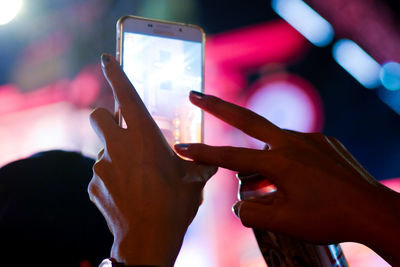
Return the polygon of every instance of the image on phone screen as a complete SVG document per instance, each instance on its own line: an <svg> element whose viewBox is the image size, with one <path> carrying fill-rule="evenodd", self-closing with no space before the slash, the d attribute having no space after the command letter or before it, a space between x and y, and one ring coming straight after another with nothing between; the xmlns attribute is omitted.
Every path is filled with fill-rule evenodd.
<svg viewBox="0 0 400 267"><path fill-rule="evenodd" d="M143 101L152 116L163 133L166 139L169 144L191 142L200 142L202 137L202 111L198 108L191 104L188 97L190 90L202 91L203 78L202 57L202 42L197 42L163 37L146 34L127 32L123 32L123 41L122 67Z"/></svg>

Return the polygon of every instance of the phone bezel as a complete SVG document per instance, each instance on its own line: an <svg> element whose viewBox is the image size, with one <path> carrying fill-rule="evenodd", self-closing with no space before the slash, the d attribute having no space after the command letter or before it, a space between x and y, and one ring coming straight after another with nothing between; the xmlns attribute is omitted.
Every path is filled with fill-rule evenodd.
<svg viewBox="0 0 400 267"><path fill-rule="evenodd" d="M204 67L205 57L205 33L203 29L196 25L173 22L140 17L136 16L129 15L121 17L117 22L116 27L116 58L123 68L123 42L124 32L131 32L163 37L197 42L201 42L202 46L201 53L202 51L202 73L201 92L204 92L204 75L205 71ZM120 126L122 125L122 115L116 102L115 104L115 115ZM204 112L201 110L201 131L200 142L203 142L204 138ZM153 26L149 26L150 23Z"/></svg>

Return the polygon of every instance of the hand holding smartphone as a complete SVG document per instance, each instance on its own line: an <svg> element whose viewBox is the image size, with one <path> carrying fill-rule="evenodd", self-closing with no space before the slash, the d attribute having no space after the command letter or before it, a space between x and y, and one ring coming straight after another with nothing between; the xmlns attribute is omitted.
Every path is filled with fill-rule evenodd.
<svg viewBox="0 0 400 267"><path fill-rule="evenodd" d="M117 22L117 57L124 71L140 96L152 116L163 133L167 141L171 146L176 143L202 142L203 130L203 115L201 110L190 103L188 97L190 90L202 92L204 85L204 31L198 26L154 20L131 16L124 16ZM120 124L123 125L123 119L116 105Z"/></svg>

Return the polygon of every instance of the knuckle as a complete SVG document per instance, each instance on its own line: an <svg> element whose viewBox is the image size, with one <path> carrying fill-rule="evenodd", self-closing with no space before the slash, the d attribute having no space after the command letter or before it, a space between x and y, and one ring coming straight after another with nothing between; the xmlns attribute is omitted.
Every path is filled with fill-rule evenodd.
<svg viewBox="0 0 400 267"><path fill-rule="evenodd" d="M96 120L97 118L103 116L101 115L109 112L107 111L103 108L95 108L90 114L89 116L91 120Z"/></svg>
<svg viewBox="0 0 400 267"><path fill-rule="evenodd" d="M342 144L337 138L329 136L329 137L326 138L328 139L332 142L339 144Z"/></svg>
<svg viewBox="0 0 400 267"><path fill-rule="evenodd" d="M114 139L108 140L105 145L105 151L107 152L107 156L113 161L113 159L117 159L118 160L120 156L123 151L127 150L127 144L119 141L121 140L116 138Z"/></svg>
<svg viewBox="0 0 400 267"><path fill-rule="evenodd" d="M315 146L323 145L330 142L329 141L328 138L324 135L320 133L309 133L305 136L305 140L307 144Z"/></svg>
<svg viewBox="0 0 400 267"><path fill-rule="evenodd" d="M298 144L300 148L308 150L310 147L316 147L329 143L328 139L324 134L320 133L298 133L297 136L292 136L296 139L293 140L295 144Z"/></svg>
<svg viewBox="0 0 400 267"><path fill-rule="evenodd" d="M103 157L104 153L104 148L103 148L98 152L97 159L101 159Z"/></svg>
<svg viewBox="0 0 400 267"><path fill-rule="evenodd" d="M104 150L107 154L108 155L113 154L113 152L115 149L116 142L113 141L113 139L108 138L105 143L104 146ZM104 153L103 154L104 156Z"/></svg>
<svg viewBox="0 0 400 267"><path fill-rule="evenodd" d="M92 170L93 168L93 173L99 176L101 176L105 171L104 161L100 160L98 161L94 164Z"/></svg>
<svg viewBox="0 0 400 267"><path fill-rule="evenodd" d="M97 197L98 197L99 193L99 189L95 181L93 181L97 178L93 177L91 181L88 186L87 190L89 197L92 202L94 202Z"/></svg>
<svg viewBox="0 0 400 267"><path fill-rule="evenodd" d="M310 133L308 134L309 138L313 139L317 141L326 141L327 137L321 133Z"/></svg>
<svg viewBox="0 0 400 267"><path fill-rule="evenodd" d="M312 133L315 139L325 141L327 140L327 138L324 134L320 133Z"/></svg>
<svg viewBox="0 0 400 267"><path fill-rule="evenodd" d="M92 124L96 122L97 122L98 112L98 110L96 109L92 111L89 115L89 120Z"/></svg>
<svg viewBox="0 0 400 267"><path fill-rule="evenodd" d="M89 116L91 118L96 117L100 109L101 108L96 108L93 110L92 111Z"/></svg>
<svg viewBox="0 0 400 267"><path fill-rule="evenodd" d="M297 161L299 157L298 158L297 152L289 148L286 149L282 149L279 153L276 153L275 157L279 163L280 162L285 163L284 166L291 165L292 163Z"/></svg>

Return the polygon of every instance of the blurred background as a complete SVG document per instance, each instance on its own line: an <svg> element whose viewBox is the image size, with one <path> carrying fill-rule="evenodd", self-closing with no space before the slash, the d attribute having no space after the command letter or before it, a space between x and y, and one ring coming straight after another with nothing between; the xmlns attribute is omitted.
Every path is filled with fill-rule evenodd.
<svg viewBox="0 0 400 267"><path fill-rule="evenodd" d="M48 149L61 149L79 151L94 158L100 147L89 125L88 116L93 107L101 106L113 109L112 95L102 76L99 61L101 52L115 53L115 25L118 18L126 14L201 25L207 34L205 75L206 79L205 91L258 112L283 128L307 132L320 131L327 135L337 137L372 175L394 187L399 186L393 178L400 177L400 32L400 5L398 1L380 0L255 0L248 2L236 0L227 1L193 0L135 0L128 1L106 0L39 0L35 1L2 0L0 6L0 165ZM230 210L236 199L237 183L233 173L221 169L216 177L208 184L205 193L205 202L188 233L176 266L265 266L251 232L243 227ZM257 147L262 144L206 115L205 143ZM364 247L347 243L342 245L351 266L387 266L382 260Z"/></svg>

